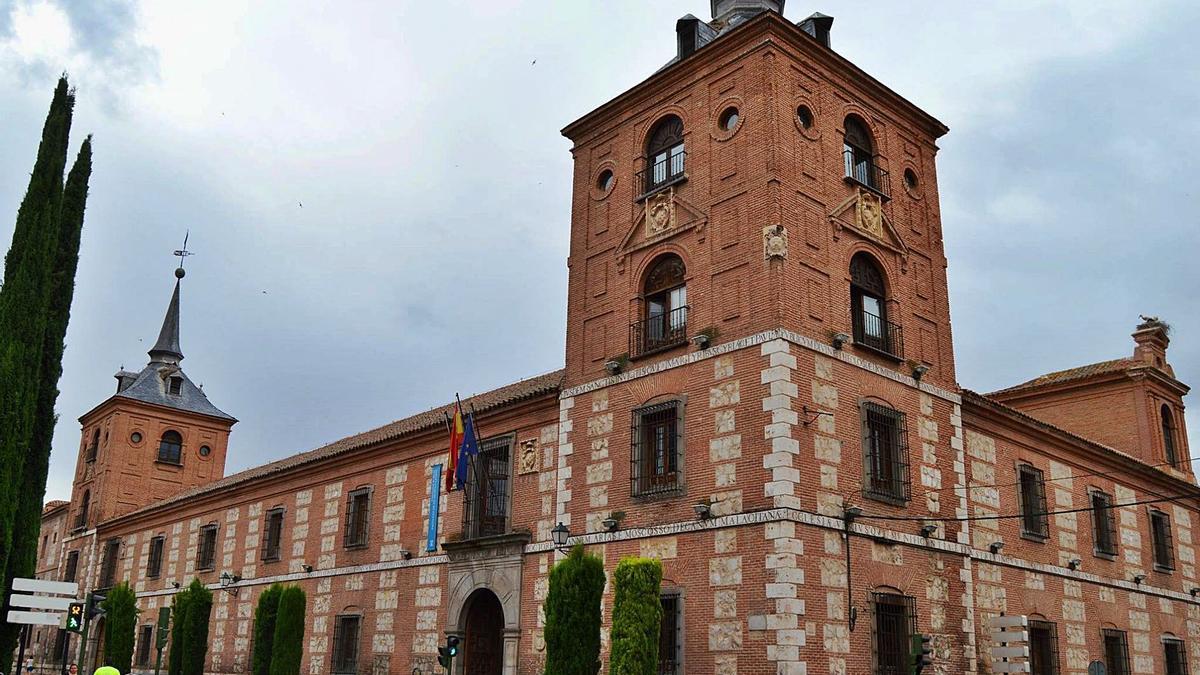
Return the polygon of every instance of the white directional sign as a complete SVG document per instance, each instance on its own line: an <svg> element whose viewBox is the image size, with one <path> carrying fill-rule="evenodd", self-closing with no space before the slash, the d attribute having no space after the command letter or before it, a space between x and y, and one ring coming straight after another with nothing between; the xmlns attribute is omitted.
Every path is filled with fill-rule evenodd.
<svg viewBox="0 0 1200 675"><path fill-rule="evenodd" d="M60 613L33 612L28 611L10 610L7 615L7 623L14 624L49 625L56 626L60 625L64 614Z"/></svg>
<svg viewBox="0 0 1200 675"><path fill-rule="evenodd" d="M1020 673L1031 673L1028 622L1028 617L1019 615L1000 615L989 618L987 625L993 645L990 649L992 672L997 674Z"/></svg>
<svg viewBox="0 0 1200 675"><path fill-rule="evenodd" d="M22 578L14 578L9 603L14 608L7 613L6 619L8 623L35 625L61 625L66 611L78 592L78 583Z"/></svg>
<svg viewBox="0 0 1200 675"><path fill-rule="evenodd" d="M46 593L60 595L68 595L75 596L78 592L78 584L74 582L64 582L38 579L18 578L14 578L12 590L19 591L37 593Z"/></svg>

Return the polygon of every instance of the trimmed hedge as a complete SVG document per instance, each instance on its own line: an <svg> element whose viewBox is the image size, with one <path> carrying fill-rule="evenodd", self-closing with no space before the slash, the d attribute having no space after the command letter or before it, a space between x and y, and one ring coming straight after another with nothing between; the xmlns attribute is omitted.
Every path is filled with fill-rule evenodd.
<svg viewBox="0 0 1200 675"><path fill-rule="evenodd" d="M126 673L131 671L138 611L136 604L136 595L126 582L122 582L110 589L102 606L106 613L105 618L104 663Z"/></svg>
<svg viewBox="0 0 1200 675"><path fill-rule="evenodd" d="M576 545L567 557L553 566L550 572L548 593L544 606L546 621L545 631L546 651L545 675L596 675L601 669L600 653L601 600L606 581L602 558L584 552L582 545Z"/></svg>
<svg viewBox="0 0 1200 675"><path fill-rule="evenodd" d="M269 675L280 596L283 590L283 585L276 583L260 594L256 611L253 633L253 649L251 675Z"/></svg>
<svg viewBox="0 0 1200 675"><path fill-rule="evenodd" d="M614 572L615 597L613 606L610 662L609 675L655 675L658 669L660 628L662 611L660 593L662 566L658 559L632 557L621 560Z"/></svg>
<svg viewBox="0 0 1200 675"><path fill-rule="evenodd" d="M269 670L269 675L299 675L303 651L303 641L306 607L306 593L298 586L293 585L282 588L279 598L278 609Z"/></svg>

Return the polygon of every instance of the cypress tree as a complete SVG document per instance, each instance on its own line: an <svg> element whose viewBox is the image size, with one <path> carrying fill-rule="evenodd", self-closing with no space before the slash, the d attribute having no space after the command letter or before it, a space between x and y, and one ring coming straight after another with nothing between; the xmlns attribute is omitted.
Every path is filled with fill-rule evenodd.
<svg viewBox="0 0 1200 675"><path fill-rule="evenodd" d="M662 611L660 596L662 573L661 563L658 559L629 557L621 560L614 572L615 595L612 616L611 649L609 675L653 675L658 672L660 623Z"/></svg>
<svg viewBox="0 0 1200 675"><path fill-rule="evenodd" d="M59 217L60 229L54 263L42 352L41 373L31 440L25 462L14 522L12 551L3 580L3 588L11 588L13 578L35 576L37 552L43 503L54 429L57 418L54 409L59 392L58 383L61 376L64 341L70 315L91 166L91 140L90 135L84 142L66 182ZM5 623L0 625L0 654L11 655L19 638L19 626Z"/></svg>
<svg viewBox="0 0 1200 675"><path fill-rule="evenodd" d="M253 650L251 671L252 675L270 675L270 666L280 598L284 586L277 583L272 585L260 595L256 611L253 632Z"/></svg>
<svg viewBox="0 0 1200 675"><path fill-rule="evenodd" d="M214 595L198 579L194 579L188 588L190 596L183 626L183 639L181 653L181 666L180 675L203 675L205 660L209 647L208 638L210 615Z"/></svg>
<svg viewBox="0 0 1200 675"><path fill-rule="evenodd" d="M171 633L168 656L168 675L182 675L183 654L182 644L186 641L185 634L189 605L192 596L190 587L175 595L172 605L171 618Z"/></svg>
<svg viewBox="0 0 1200 675"><path fill-rule="evenodd" d="M102 606L106 613L105 620L104 664L116 668L123 673L131 672L138 610L136 606L136 595L126 582L122 582L109 591Z"/></svg>
<svg viewBox="0 0 1200 675"><path fill-rule="evenodd" d="M306 607L306 594L300 586L292 585L282 589L279 599L278 610L269 671L269 675L299 675L303 652L303 641Z"/></svg>
<svg viewBox="0 0 1200 675"><path fill-rule="evenodd" d="M548 593L545 602L546 675L596 675L600 669L600 647L601 601L606 579L602 560L597 556L585 553L582 545L576 545L567 558L554 565L550 572Z"/></svg>
<svg viewBox="0 0 1200 675"><path fill-rule="evenodd" d="M64 77L59 80L43 130L42 140L26 194L19 208L11 246L5 259L4 282L0 290L0 401L0 568L7 574L10 556L13 551L13 527L20 493L28 488L24 483L23 468L31 443L40 385L41 358L47 322L47 306L58 237L59 214L62 197L64 172L74 98ZM8 584L0 588L0 606L6 596ZM11 657L7 652L3 658L6 662Z"/></svg>

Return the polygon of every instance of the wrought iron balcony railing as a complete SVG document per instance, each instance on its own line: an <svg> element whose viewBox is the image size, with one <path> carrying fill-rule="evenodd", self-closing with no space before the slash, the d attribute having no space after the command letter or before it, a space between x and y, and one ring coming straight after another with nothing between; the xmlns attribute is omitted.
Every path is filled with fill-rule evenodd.
<svg viewBox="0 0 1200 675"><path fill-rule="evenodd" d="M689 307L685 305L663 314L652 315L640 321L634 322L630 327L629 357L636 357L687 343L687 319Z"/></svg>
<svg viewBox="0 0 1200 675"><path fill-rule="evenodd" d="M644 159L645 168L635 174L635 184L642 186L643 193L638 197L640 199L660 189L681 181L685 178L686 158L686 151L681 151L654 162L651 158Z"/></svg>
<svg viewBox="0 0 1200 675"><path fill-rule="evenodd" d="M864 187L876 193L885 199L890 199L888 180L889 173L878 164L878 156L867 156L852 149L846 149L844 153L845 163L845 176L846 180Z"/></svg>
<svg viewBox="0 0 1200 675"><path fill-rule="evenodd" d="M891 356L898 359L903 359L903 345L902 328L898 325L880 317L866 312L855 313L853 329L854 333L853 337L856 344L862 345Z"/></svg>

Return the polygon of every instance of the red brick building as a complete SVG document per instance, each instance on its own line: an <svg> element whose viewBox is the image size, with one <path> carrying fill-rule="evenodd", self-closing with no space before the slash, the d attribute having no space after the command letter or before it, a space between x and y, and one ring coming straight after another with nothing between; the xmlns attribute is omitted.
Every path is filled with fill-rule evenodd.
<svg viewBox="0 0 1200 675"><path fill-rule="evenodd" d="M961 389L956 379L935 168L936 141L948 128L830 49L830 17L784 20L782 0L713 0L713 20L679 19L676 58L641 83L566 127L575 158L565 367L465 401L476 412L483 447L463 491L445 492L445 406L270 464L224 477L225 447L234 419L213 406L180 369L178 285L149 365L140 374L118 373L118 392L85 415L68 533L58 539L60 575L99 589L125 579L135 586L147 625L139 628L138 662L147 666L150 617L195 576L217 590L211 625L210 672L246 672L256 595L276 580L302 584L309 596L304 665L309 673L436 673L436 648L448 633L463 636L462 673L539 673L544 657L542 602L556 554L550 531L560 523L612 567L625 555L657 556L664 564L662 673L904 674L913 635L931 636L935 674L993 672L990 620L1001 613L1027 617L1032 672L1079 675L1099 660L1113 673L1200 673L1200 605L1192 527L1200 518L1178 383L1167 360L1167 325L1150 318L1137 327L1132 357L1051 374L987 396ZM605 655L612 588L605 595Z"/></svg>

